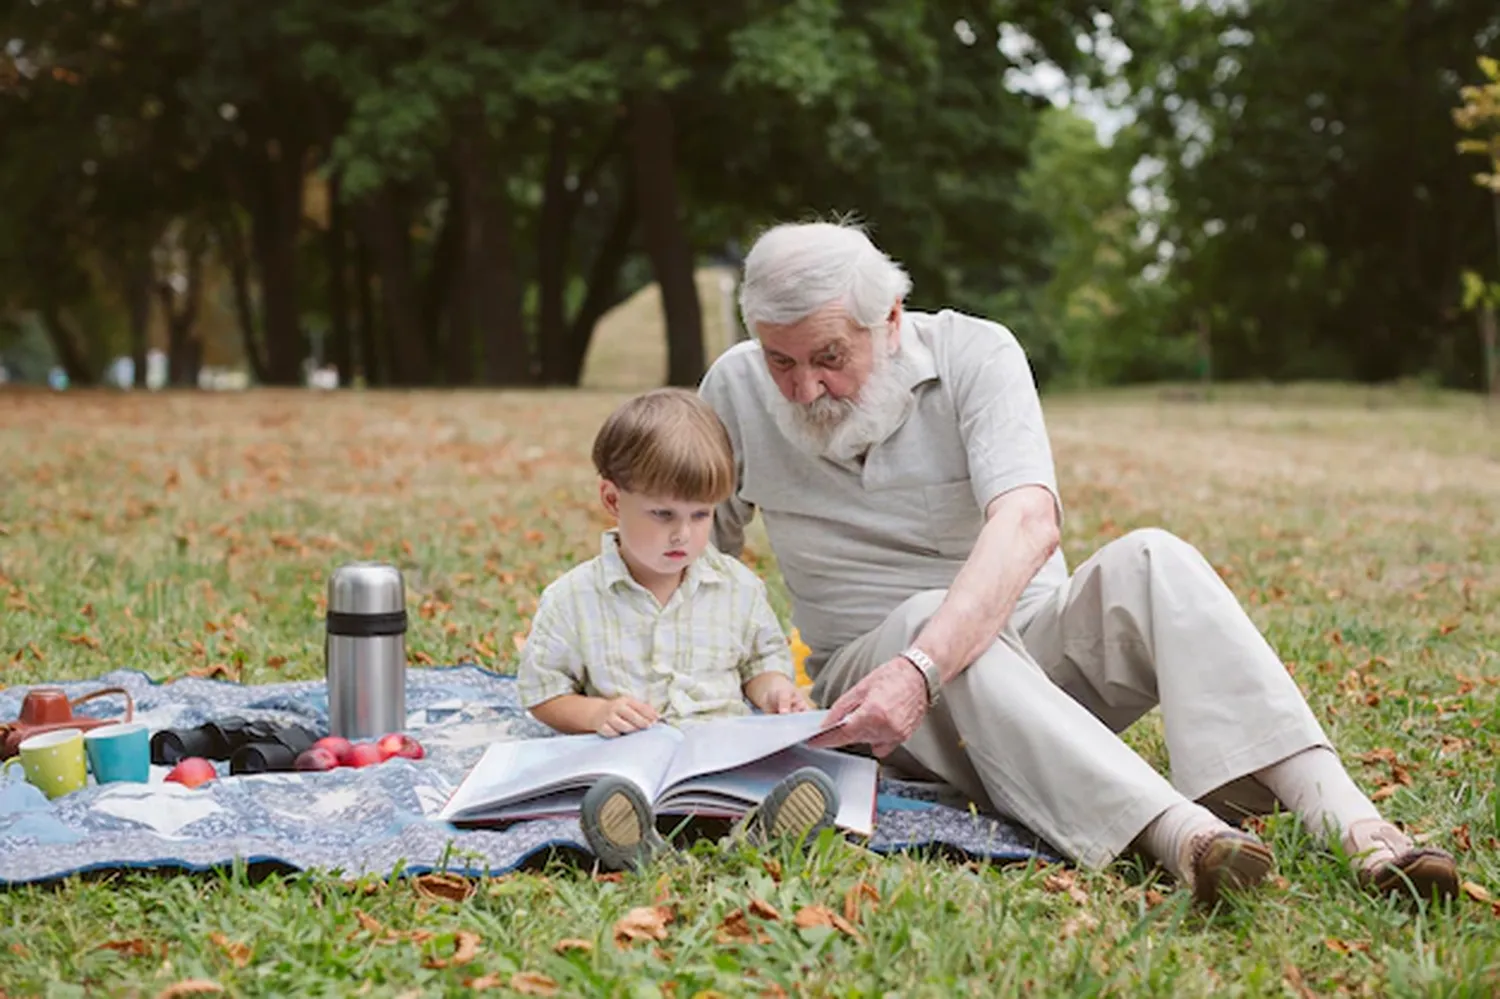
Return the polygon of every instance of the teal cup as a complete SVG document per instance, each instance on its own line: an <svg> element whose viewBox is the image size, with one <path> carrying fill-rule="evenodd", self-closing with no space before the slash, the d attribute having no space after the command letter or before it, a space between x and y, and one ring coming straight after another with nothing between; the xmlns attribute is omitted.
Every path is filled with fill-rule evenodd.
<svg viewBox="0 0 1500 999"><path fill-rule="evenodd" d="M133 722L102 726L85 732L84 741L90 767L97 783L126 782L146 783L149 779L150 769L149 730L145 723Z"/></svg>

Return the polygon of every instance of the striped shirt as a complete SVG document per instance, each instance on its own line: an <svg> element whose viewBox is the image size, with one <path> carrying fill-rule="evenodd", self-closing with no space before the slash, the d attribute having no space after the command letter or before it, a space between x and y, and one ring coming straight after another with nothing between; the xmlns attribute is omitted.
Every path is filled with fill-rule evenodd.
<svg viewBox="0 0 1500 999"><path fill-rule="evenodd" d="M664 606L631 576L619 551L617 530L602 534L600 555L569 570L543 590L518 668L518 690L522 705L528 709L560 695L573 693L606 698L628 695L652 705L667 724L750 713L741 687L757 675L773 670L792 678L793 668L789 642L767 600L764 583L747 566L709 546L685 571L682 583Z"/></svg>

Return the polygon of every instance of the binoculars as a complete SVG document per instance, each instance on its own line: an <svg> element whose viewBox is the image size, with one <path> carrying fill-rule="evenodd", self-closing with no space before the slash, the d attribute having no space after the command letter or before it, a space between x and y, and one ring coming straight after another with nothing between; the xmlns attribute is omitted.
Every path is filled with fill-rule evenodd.
<svg viewBox="0 0 1500 999"><path fill-rule="evenodd" d="M294 771L297 756L312 745L321 735L299 725L281 725L263 720L249 721L238 716L208 722L192 728L160 730L153 735L150 744L152 764L170 766L187 757L199 757L211 760L229 760L231 774Z"/></svg>

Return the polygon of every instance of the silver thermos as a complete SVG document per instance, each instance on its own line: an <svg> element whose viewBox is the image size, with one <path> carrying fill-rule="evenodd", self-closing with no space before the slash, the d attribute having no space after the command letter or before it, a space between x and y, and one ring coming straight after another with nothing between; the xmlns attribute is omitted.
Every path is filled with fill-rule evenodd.
<svg viewBox="0 0 1500 999"><path fill-rule="evenodd" d="M406 723L405 685L406 673L405 635L407 626L403 577L395 567L378 563L358 562L340 566L329 580L326 620L325 658L331 734L354 740L369 739L404 730Z"/></svg>

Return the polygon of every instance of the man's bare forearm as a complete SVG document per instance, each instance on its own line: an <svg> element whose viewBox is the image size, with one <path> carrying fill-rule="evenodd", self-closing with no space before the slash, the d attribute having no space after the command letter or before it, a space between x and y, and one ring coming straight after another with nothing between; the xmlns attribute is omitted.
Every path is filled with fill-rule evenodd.
<svg viewBox="0 0 1500 999"><path fill-rule="evenodd" d="M1054 498L1045 488L1029 485L1004 494L991 503L986 523L970 556L951 585L945 599L914 642L938 664L945 682L964 671L995 639L1007 623L1025 587L1056 550L1059 535Z"/></svg>

